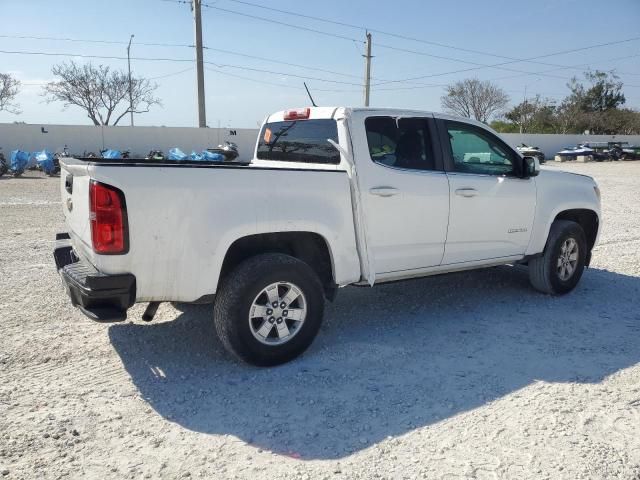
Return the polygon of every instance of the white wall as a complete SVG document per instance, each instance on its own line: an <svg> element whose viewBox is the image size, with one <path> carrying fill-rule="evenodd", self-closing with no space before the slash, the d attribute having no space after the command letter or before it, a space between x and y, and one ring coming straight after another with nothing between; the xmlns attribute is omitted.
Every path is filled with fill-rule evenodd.
<svg viewBox="0 0 640 480"><path fill-rule="evenodd" d="M86 152L98 153L102 149L109 148L121 150L129 149L136 156L143 156L152 149L158 149L168 152L169 148L177 147L188 154L193 150L199 151L216 146L227 140L237 143L241 160L252 158L258 133L258 129L230 129L175 127L111 127L62 125L0 124L0 146L6 157L12 150L19 149L31 152L46 149L53 152L61 150L66 144L69 148L70 153L80 155Z"/></svg>
<svg viewBox="0 0 640 480"><path fill-rule="evenodd" d="M232 141L239 145L240 159L246 160L252 157L258 133L257 129L231 129L176 127L105 127L93 126L0 124L0 146L7 157L11 150L18 148L29 152L45 149L55 152L68 145L71 153L78 154L91 151L98 154L100 149L109 148L122 150L129 149L134 154L143 155L153 149L160 149L166 152L176 146L188 154L193 150L200 151L206 148L214 147L226 140ZM501 134L505 141L514 147L522 143L539 147L548 158L553 158L556 152L567 146L589 141L623 141L640 146L640 135L632 136L527 134Z"/></svg>

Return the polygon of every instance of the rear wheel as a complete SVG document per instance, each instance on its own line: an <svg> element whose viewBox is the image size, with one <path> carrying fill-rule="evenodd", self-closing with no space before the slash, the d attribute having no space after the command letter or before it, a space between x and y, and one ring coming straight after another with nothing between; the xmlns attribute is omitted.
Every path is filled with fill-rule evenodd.
<svg viewBox="0 0 640 480"><path fill-rule="evenodd" d="M574 289L581 277L585 267L587 255L587 246L585 234L581 226L575 222L564 220L556 220L551 227L544 254L529 261L529 276L532 286L543 293L554 294L564 294Z"/></svg>
<svg viewBox="0 0 640 480"><path fill-rule="evenodd" d="M242 360L254 365L269 366L288 362L303 353L313 341L322 322L324 306L323 288L315 272L305 263L293 257L282 254L263 254L251 258L243 262L225 278L217 295L214 310L214 322L219 338L227 349Z"/></svg>

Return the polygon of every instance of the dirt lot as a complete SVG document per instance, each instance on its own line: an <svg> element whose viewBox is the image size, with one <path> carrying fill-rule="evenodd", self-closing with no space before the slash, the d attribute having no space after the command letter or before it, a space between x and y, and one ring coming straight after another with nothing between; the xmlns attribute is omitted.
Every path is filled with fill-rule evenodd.
<svg viewBox="0 0 640 480"><path fill-rule="evenodd" d="M326 321L314 345L300 360L275 369L257 369L236 363L226 355L213 333L210 306L162 306L154 323L141 322L142 307L135 307L128 322L109 326L93 323L71 307L52 264L53 236L63 228L57 181L29 171L22 179L0 178L0 479L111 478L389 478L640 479L640 162L552 166L595 176L603 190L604 226L591 266L576 291L562 298L545 297L529 288L525 271L507 267L399 283L377 288L346 288L326 311Z"/></svg>

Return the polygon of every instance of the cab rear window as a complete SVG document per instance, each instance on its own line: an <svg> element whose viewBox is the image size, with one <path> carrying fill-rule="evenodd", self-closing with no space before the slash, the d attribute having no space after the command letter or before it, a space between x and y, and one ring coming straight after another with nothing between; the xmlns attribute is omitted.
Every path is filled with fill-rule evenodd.
<svg viewBox="0 0 640 480"><path fill-rule="evenodd" d="M340 154L328 140L338 143L337 125L335 120L329 119L317 119L315 120L305 120L274 122L265 124L260 134L257 152L257 159L306 163L340 164Z"/></svg>

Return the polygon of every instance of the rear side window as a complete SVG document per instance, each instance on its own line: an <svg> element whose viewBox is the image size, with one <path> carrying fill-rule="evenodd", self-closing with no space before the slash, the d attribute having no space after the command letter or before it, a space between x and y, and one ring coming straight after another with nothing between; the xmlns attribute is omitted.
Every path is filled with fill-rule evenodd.
<svg viewBox="0 0 640 480"><path fill-rule="evenodd" d="M260 134L257 152L257 159L307 163L340 164L340 155L334 146L329 143L329 138L338 144L337 124L335 120L329 119L319 119L315 120L305 120L274 122L265 124Z"/></svg>
<svg viewBox="0 0 640 480"><path fill-rule="evenodd" d="M365 125L370 156L375 163L393 167L411 170L435 170L435 162L426 118L369 117L365 120Z"/></svg>

